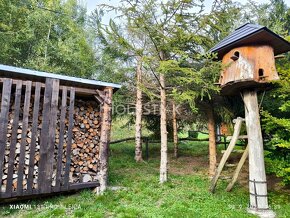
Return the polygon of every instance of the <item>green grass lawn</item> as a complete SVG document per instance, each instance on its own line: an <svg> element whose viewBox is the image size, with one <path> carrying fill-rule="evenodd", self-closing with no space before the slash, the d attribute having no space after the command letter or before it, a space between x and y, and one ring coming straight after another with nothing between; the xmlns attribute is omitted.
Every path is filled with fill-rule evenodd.
<svg viewBox="0 0 290 218"><path fill-rule="evenodd" d="M233 191L229 193L225 191L227 182L219 181L216 193L212 194L208 192L209 182L207 175L207 142L181 142L180 147L180 156L177 160L172 157L173 149L172 144L169 145L169 181L165 184L159 185L159 164L160 144L150 144L150 158L148 162L139 163L135 163L134 158L134 143L128 143L115 144L111 146L109 182L110 186L116 186L123 187L123 189L107 191L103 196L97 196L90 190L84 190L78 193L70 195L62 195L54 197L28 201L19 202L16 204L29 204L33 208L23 210L11 209L9 204L0 207L0 217L57 217L167 217L175 217L179 218L188 217L231 217L235 218L239 217L251 217L246 211L248 204L248 192L247 188L240 185L236 186ZM269 192L270 204L278 215L278 217L290 217L290 201L289 196L285 193Z"/></svg>

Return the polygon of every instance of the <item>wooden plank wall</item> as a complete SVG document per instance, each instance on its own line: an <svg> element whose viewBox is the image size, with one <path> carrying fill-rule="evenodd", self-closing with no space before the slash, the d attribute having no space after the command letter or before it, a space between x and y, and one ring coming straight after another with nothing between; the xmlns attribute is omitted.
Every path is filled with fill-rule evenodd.
<svg viewBox="0 0 290 218"><path fill-rule="evenodd" d="M14 80L6 78L1 78L2 86L2 93L0 119L0 188L2 186L3 167L5 155L6 144L10 144L9 151L6 189L5 193L0 189L0 199L14 197L63 191L73 189L96 186L96 183L80 184L69 184L69 176L71 159L72 133L74 118L75 87L64 87L60 88L59 80L47 78L45 84L37 82ZM17 183L16 192L13 188L13 182L15 171L15 163L18 128L21 122L22 127L19 162L17 170ZM29 128L31 131L31 141L29 145L29 159L27 181L27 189L23 186L24 176L24 168L27 157L26 153L27 147L27 132ZM40 157L38 165L38 175L37 188L32 187L35 173L35 164L36 142L40 137L40 146L39 151ZM14 99L12 111L13 122L10 142L7 141L7 125L9 121L10 98ZM55 132L58 124L57 119L60 119L59 123L60 127L60 134L59 142L55 150ZM42 118L40 136L38 131L39 125L38 117L41 112ZM52 187L53 178L52 175L53 169L56 169L55 186ZM65 120L68 115L69 122L68 129L66 130ZM66 149L65 164L62 163L64 149ZM29 112L33 107L32 117L29 117ZM67 131L67 138L64 138L65 131ZM43 108L40 112L41 104L43 104ZM22 109L21 102L23 102L23 111ZM69 99L69 105L66 104ZM41 97L43 95L43 102Z"/></svg>

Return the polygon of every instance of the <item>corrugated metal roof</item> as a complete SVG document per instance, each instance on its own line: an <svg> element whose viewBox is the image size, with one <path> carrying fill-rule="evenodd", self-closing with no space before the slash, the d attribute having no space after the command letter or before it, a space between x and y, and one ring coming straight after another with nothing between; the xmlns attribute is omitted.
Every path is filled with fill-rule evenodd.
<svg viewBox="0 0 290 218"><path fill-rule="evenodd" d="M46 78L50 78L59 79L61 83L61 84L74 86L87 88L104 87L112 87L116 89L122 88L120 87L122 86L117 84L111 83L103 82L95 80L87 79L80 78L62 75L51 73L44 72L27 69L10 66L0 64L0 75L5 76L11 78L19 78L23 79L23 78L31 80L40 81L44 82Z"/></svg>
<svg viewBox="0 0 290 218"><path fill-rule="evenodd" d="M208 52L218 52L218 58L221 59L227 52L236 47L247 45L253 45L264 44L271 45L274 49L274 54L276 55L290 51L290 43L264 26L259 25L255 24L246 23L238 28L232 33L225 38L212 48Z"/></svg>

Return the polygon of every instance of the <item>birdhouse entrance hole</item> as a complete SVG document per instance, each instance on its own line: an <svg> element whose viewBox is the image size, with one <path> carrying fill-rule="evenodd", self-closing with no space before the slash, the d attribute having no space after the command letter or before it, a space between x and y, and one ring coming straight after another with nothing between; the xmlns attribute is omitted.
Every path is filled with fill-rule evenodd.
<svg viewBox="0 0 290 218"><path fill-rule="evenodd" d="M233 56L231 56L231 59L235 61L239 59L239 55L240 55L239 51L235 51Z"/></svg>
<svg viewBox="0 0 290 218"><path fill-rule="evenodd" d="M235 54L234 55L239 58L240 53L237 51L233 53Z"/></svg>
<svg viewBox="0 0 290 218"><path fill-rule="evenodd" d="M264 71L261 67L258 71L259 77L263 77L264 75Z"/></svg>

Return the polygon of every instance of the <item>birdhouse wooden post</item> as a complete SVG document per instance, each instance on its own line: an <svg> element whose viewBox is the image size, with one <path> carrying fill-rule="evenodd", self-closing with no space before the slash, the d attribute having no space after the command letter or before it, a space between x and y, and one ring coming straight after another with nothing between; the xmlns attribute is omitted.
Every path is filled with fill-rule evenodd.
<svg viewBox="0 0 290 218"><path fill-rule="evenodd" d="M281 54L290 50L290 44L285 40L265 27L259 25L249 24L245 24L237 29L209 51L212 52L217 52L219 60L224 64L225 68L221 73L219 82L222 95L242 95L245 108L245 118L248 136L249 154L249 181L250 203L248 211L258 215L270 217L275 217L275 213L269 209L267 193L267 186L264 159L263 140L261 131L257 93L258 90L264 90L270 85L269 82L279 79L275 66L275 55Z"/></svg>

